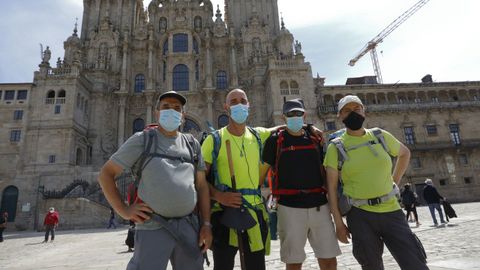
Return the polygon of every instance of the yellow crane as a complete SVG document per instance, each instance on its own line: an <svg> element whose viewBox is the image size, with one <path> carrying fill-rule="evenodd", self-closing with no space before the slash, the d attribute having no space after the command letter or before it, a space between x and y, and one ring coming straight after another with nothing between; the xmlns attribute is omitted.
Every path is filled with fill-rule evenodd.
<svg viewBox="0 0 480 270"><path fill-rule="evenodd" d="M362 49L354 58L349 61L349 66L354 66L359 59L369 52L370 52L371 59L373 64L375 74L377 78L377 82L381 84L383 83L380 67L376 50L377 45L382 42L385 38L416 12L430 0L420 0L418 2L396 19L376 36L365 45Z"/></svg>

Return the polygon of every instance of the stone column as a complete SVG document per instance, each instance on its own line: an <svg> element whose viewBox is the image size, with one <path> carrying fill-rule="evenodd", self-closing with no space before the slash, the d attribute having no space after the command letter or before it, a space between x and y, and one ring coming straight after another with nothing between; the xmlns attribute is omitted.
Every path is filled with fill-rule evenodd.
<svg viewBox="0 0 480 270"><path fill-rule="evenodd" d="M121 81L120 92L128 92L127 89L127 68L128 44L128 37L129 33L128 30L125 30L124 32L123 51L122 65L121 74Z"/></svg>
<svg viewBox="0 0 480 270"><path fill-rule="evenodd" d="M209 90L205 90L207 103L207 120L213 125L214 125L213 120L213 108L214 96L213 98L214 90L212 89L207 89Z"/></svg>
<svg viewBox="0 0 480 270"><path fill-rule="evenodd" d="M123 144L124 140L125 132L125 111L127 94L125 93L118 93L119 99L119 109L118 128L118 147L119 147Z"/></svg>
<svg viewBox="0 0 480 270"><path fill-rule="evenodd" d="M148 73L147 86L147 90L154 90L153 67L154 65L153 60L154 62L153 54L154 48L153 31L153 27L150 23L149 27L149 31L148 50Z"/></svg>
<svg viewBox="0 0 480 270"><path fill-rule="evenodd" d="M206 31L206 41L205 39L206 45L206 66L205 70L206 78L205 77L206 84L206 88L212 88L212 58L210 50L211 50L210 45L210 33L208 28Z"/></svg>
<svg viewBox="0 0 480 270"><path fill-rule="evenodd" d="M152 99L154 95L152 94L154 93L149 93L145 95L146 99L146 105L147 109L146 116L146 125L151 124L152 122L152 111L153 101Z"/></svg>
<svg viewBox="0 0 480 270"><path fill-rule="evenodd" d="M229 39L231 50L231 76L230 84L231 88L235 88L238 87L238 79L237 68L236 57L235 44L234 29L230 29L230 37Z"/></svg>

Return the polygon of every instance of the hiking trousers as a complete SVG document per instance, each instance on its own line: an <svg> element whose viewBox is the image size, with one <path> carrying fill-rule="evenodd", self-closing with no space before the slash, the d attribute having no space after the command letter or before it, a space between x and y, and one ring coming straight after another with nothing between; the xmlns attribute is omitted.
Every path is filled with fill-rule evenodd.
<svg viewBox="0 0 480 270"><path fill-rule="evenodd" d="M420 241L411 230L405 218L403 211L399 209L393 212L381 213L369 212L353 206L351 210L347 215L347 223L352 237L353 255L361 266L363 270L384 270L382 255L385 244L402 270L424 270L429 269L426 263L426 255L423 247Z"/></svg>
<svg viewBox="0 0 480 270"><path fill-rule="evenodd" d="M238 251L238 248L229 245L229 228L220 223L220 219L222 212L214 212L211 217L213 228L212 227L213 239L212 247L214 263L214 270L230 270L234 269L235 257ZM265 249L254 252L250 251L248 235L246 231L242 234L242 239L244 250L246 269L249 270L265 270ZM262 211L256 211L261 231L263 243L266 242L268 231L268 226L263 218Z"/></svg>
<svg viewBox="0 0 480 270"><path fill-rule="evenodd" d="M204 259L199 247L197 254L191 254L186 252L166 229L162 228L154 230L144 230L136 229L134 241L135 245L134 254L127 266L127 270L166 270L169 260L174 270L203 270L203 265ZM177 236L183 238L187 244L193 247L198 247L198 235L199 227L198 218L192 218L193 216L188 217L168 220L172 228L174 228Z"/></svg>

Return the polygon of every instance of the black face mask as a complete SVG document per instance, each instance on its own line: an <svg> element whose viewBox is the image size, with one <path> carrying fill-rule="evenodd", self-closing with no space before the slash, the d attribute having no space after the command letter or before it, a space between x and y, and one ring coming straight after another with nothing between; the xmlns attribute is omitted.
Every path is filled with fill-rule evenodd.
<svg viewBox="0 0 480 270"><path fill-rule="evenodd" d="M353 111L343 120L343 122L348 129L355 130L359 130L362 126L365 119L363 116Z"/></svg>

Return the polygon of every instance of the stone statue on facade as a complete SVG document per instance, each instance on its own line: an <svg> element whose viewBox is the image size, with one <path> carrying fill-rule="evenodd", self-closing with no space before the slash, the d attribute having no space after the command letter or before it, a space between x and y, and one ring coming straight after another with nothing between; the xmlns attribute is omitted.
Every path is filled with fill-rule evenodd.
<svg viewBox="0 0 480 270"><path fill-rule="evenodd" d="M51 52L49 48L49 46L47 46L43 53L42 62L45 63L49 63L49 61L51 58Z"/></svg>
<svg viewBox="0 0 480 270"><path fill-rule="evenodd" d="M302 47L301 43L297 40L296 39L294 47L295 49L295 54L302 54Z"/></svg>

